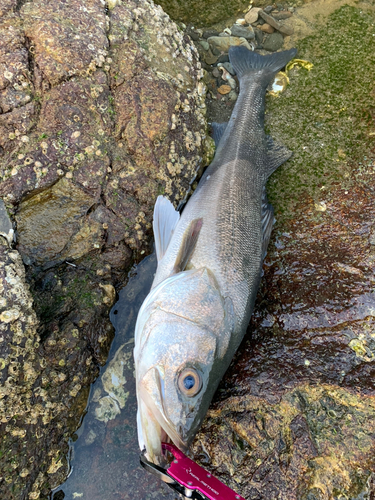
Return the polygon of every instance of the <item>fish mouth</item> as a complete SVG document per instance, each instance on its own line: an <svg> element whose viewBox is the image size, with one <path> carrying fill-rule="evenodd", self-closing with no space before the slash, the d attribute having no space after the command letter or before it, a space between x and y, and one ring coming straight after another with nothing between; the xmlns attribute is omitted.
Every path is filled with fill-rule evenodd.
<svg viewBox="0 0 375 500"><path fill-rule="evenodd" d="M164 411L159 397L155 400L141 383L138 389L139 419L138 423L141 427L142 444L146 449L146 458L150 461L160 465L165 465L166 460L163 453L162 446L162 442L172 443L185 453L188 449L188 447L175 428L167 418ZM161 382L159 374L153 379L158 379L159 387Z"/></svg>

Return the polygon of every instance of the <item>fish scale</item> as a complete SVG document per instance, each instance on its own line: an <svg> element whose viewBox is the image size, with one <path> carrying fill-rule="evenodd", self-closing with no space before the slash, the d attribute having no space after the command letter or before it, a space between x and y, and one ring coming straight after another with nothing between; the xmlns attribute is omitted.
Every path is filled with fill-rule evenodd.
<svg viewBox="0 0 375 500"><path fill-rule="evenodd" d="M134 349L138 405L138 429L140 446L149 462L163 462L162 441L169 440L181 450L186 450L202 422L215 391L245 333L252 313L261 275L261 270L273 223L273 211L267 201L265 186L267 179L275 169L291 156L291 152L271 139L264 131L264 99L267 86L278 72L296 53L295 49L263 57L242 47L234 47L229 50L230 60L240 80L240 94L228 124L214 125L214 136L217 147L214 160L206 170L192 196L181 214L177 213L165 197L159 197L154 209L154 228L158 265L151 291L141 308L137 320Z"/></svg>

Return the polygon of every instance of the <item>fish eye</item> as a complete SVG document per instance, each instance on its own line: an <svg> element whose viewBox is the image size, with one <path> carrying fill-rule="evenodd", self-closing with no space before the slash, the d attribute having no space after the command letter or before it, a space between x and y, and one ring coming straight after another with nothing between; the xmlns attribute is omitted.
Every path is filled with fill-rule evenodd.
<svg viewBox="0 0 375 500"><path fill-rule="evenodd" d="M186 368L179 374L178 381L178 386L180 390L185 396L192 397L199 393L202 385L201 378L199 374L195 369L191 368Z"/></svg>

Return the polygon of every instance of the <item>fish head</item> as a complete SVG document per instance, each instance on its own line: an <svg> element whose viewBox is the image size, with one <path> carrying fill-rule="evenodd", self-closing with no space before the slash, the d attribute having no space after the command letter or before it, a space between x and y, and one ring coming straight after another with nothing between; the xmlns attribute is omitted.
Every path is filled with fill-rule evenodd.
<svg viewBox="0 0 375 500"><path fill-rule="evenodd" d="M146 453L149 460L158 463L163 462L161 446L162 441L172 441L181 451L186 451L190 443L202 422L214 393L223 373L221 361L226 351L231 334L224 301L213 276L207 269L182 272L164 281L153 290L146 299L140 311L136 324L135 357L138 410L137 420L140 449L146 448Z"/></svg>

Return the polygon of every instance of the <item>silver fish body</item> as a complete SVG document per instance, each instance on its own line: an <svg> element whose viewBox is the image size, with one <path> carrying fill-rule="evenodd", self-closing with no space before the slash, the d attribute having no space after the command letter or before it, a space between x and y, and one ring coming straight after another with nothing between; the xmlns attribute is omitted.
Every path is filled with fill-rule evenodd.
<svg viewBox="0 0 375 500"><path fill-rule="evenodd" d="M135 356L138 409L138 427L140 448L146 448L149 460L160 461L162 440L170 439L181 449L186 449L200 426L215 391L246 331L252 312L261 275L262 264L273 223L273 212L266 199L265 186L268 176L280 165L290 157L291 152L282 146L276 144L264 133L264 98L267 86L276 74L296 53L294 49L264 57L251 52L241 46L230 50L230 59L239 77L241 90L229 123L215 127L217 148L214 160L204 173L196 190L179 216L165 198L159 197L154 211L154 229L158 260L158 265L152 288L138 315L135 337Z"/></svg>

